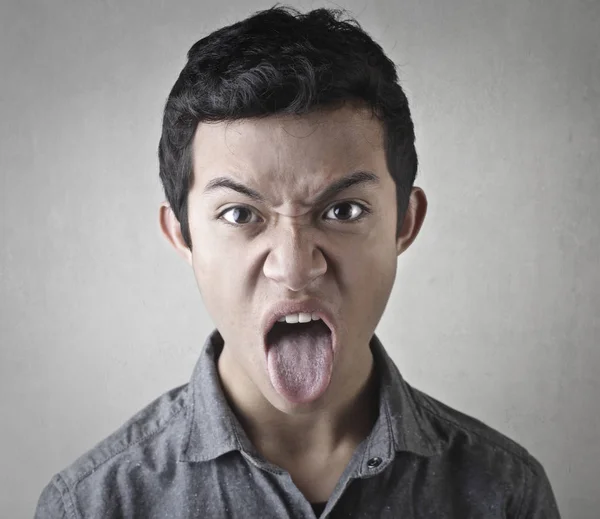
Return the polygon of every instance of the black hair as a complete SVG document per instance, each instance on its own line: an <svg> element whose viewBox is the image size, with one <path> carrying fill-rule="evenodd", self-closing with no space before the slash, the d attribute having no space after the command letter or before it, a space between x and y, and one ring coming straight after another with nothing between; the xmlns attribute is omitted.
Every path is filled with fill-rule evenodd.
<svg viewBox="0 0 600 519"><path fill-rule="evenodd" d="M204 122L230 121L280 114L302 115L318 109L333 108L357 101L365 104L382 123L387 166L396 186L398 233L405 214L417 170L414 128L406 96L399 84L395 65L357 22L341 10L320 8L303 14L291 7L275 5L234 24L218 29L194 44L189 50L186 63L171 91L165 106L159 150L160 176L168 202L180 224L182 235L188 247L192 247L188 221L187 198L193 178L192 164L192 142L198 124Z"/></svg>

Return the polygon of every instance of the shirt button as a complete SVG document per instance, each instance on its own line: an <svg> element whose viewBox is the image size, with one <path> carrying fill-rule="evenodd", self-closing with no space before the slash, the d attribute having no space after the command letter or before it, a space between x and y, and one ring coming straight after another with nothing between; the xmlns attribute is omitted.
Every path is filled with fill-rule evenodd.
<svg viewBox="0 0 600 519"><path fill-rule="evenodd" d="M370 468L375 468L379 466L382 462L382 459L379 457L374 457L370 459L369 459L367 463L367 466Z"/></svg>

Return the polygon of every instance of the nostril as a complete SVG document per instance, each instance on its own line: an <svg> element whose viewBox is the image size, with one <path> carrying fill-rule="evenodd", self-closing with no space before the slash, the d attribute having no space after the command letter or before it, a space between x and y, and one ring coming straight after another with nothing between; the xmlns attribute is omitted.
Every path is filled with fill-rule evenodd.
<svg viewBox="0 0 600 519"><path fill-rule="evenodd" d="M322 250L311 241L302 242L282 240L275 243L264 260L263 272L266 277L284 285L291 291L300 291L320 277L324 275L328 267L325 255Z"/></svg>

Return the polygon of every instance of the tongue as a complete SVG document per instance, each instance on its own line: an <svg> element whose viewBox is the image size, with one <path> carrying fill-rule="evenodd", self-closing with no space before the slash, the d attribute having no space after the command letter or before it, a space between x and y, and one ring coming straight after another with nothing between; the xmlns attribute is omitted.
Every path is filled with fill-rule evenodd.
<svg viewBox="0 0 600 519"><path fill-rule="evenodd" d="M288 330L284 333L279 334L269 345L267 359L269 376L273 386L278 393L292 403L308 403L316 400L324 393L330 383L333 361L333 355L330 331L324 326L315 324L309 325L288 325Z"/></svg>

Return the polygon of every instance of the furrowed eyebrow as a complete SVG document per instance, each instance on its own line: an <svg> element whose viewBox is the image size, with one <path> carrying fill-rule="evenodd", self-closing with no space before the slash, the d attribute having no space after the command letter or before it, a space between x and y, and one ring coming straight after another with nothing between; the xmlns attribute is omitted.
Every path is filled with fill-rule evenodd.
<svg viewBox="0 0 600 519"><path fill-rule="evenodd" d="M229 189L235 191L259 202L265 202L264 197L259 193L239 182L227 177L218 177L208 182L204 190L204 193L220 189Z"/></svg>
<svg viewBox="0 0 600 519"><path fill-rule="evenodd" d="M365 171L358 171L344 177L336 181L324 189L315 199L314 204L318 205L336 196L345 190L358 185L365 184L379 184L379 178L373 173Z"/></svg>
<svg viewBox="0 0 600 519"><path fill-rule="evenodd" d="M319 205L341 193L345 190L358 185L365 184L379 184L379 178L373 173L365 171L358 171L344 177L334 182L323 190L315 199L314 204ZM227 177L217 177L208 182L204 189L204 193L222 189L228 189L239 193L259 202L265 203L265 199L263 195L239 182Z"/></svg>

